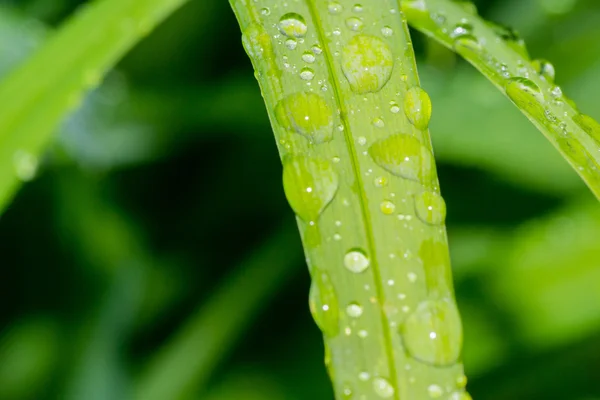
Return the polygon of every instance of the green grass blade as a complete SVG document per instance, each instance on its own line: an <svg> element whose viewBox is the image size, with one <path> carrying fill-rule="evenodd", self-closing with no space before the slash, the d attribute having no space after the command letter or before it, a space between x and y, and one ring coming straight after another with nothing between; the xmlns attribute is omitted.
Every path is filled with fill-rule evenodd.
<svg viewBox="0 0 600 400"><path fill-rule="evenodd" d="M325 338L326 361L337 399L427 399L439 397L466 400L465 381L459 358L462 340L461 324L454 300L444 219L446 210L439 189L428 129L431 107L428 96L419 86L414 56L405 20L401 17L396 0L371 0L354 5L308 0L291 2L231 0L232 5L242 29L244 46L252 61L265 101L283 164L283 184L288 201L296 214L313 282L310 295L311 311Z"/></svg>
<svg viewBox="0 0 600 400"><path fill-rule="evenodd" d="M579 112L573 102L563 94L561 88L554 83L555 68L546 60L531 60L522 39L511 29L484 21L477 14L474 7L469 3L444 0L408 0L403 2L403 10L411 25L448 47L453 49L472 64L496 86L508 96L515 104L558 150L581 177L596 196L600 199L600 124L590 117Z"/></svg>
<svg viewBox="0 0 600 400"><path fill-rule="evenodd" d="M102 0L93 2L83 7L24 64L3 81L0 87L0 210L4 208L21 182L32 179L39 163L39 155L51 139L51 135L63 117L77 106L85 92L97 86L105 73L131 47L150 32L152 28L182 4L186 0Z"/></svg>
<svg viewBox="0 0 600 400"><path fill-rule="evenodd" d="M297 233L287 227L274 234L273 238L246 260L215 294L176 334L145 367L135 386L135 399L146 400L179 399L190 395L191 390L202 391L211 376L211 372L230 348L231 344L244 332L244 328L251 320L260 307L285 281L290 275L291 267L301 259L299 252L290 252L290 243L297 238Z"/></svg>

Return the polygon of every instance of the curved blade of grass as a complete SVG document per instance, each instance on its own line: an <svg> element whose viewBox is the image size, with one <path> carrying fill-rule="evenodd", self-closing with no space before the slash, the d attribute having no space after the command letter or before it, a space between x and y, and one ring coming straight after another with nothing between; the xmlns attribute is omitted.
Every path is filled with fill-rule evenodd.
<svg viewBox="0 0 600 400"><path fill-rule="evenodd" d="M444 220L445 206L440 195L427 125L430 117L429 98L419 85L413 52L405 20L400 18L396 0L369 0L353 7L345 3L304 0L294 2L230 0L242 29L244 46L251 59L262 91L283 163L283 184L289 202L296 214L313 282L310 297L311 311L325 338L327 367L338 399L426 399L440 397L467 398L459 355L462 341L462 330L454 301Z"/></svg>
<svg viewBox="0 0 600 400"><path fill-rule="evenodd" d="M33 178L38 164L39 156L57 125L66 114L78 105L84 93L98 84L105 73L120 57L153 28L187 0L100 0L83 7L24 64L3 81L0 87L0 210L4 208L21 182Z"/></svg>
<svg viewBox="0 0 600 400"><path fill-rule="evenodd" d="M290 251L290 242L296 239L297 233L288 228L283 228L269 241L246 261L240 267L215 294L209 302L202 307L158 353L148 364L137 381L135 387L135 399L148 400L178 399L190 394L191 389L202 390L210 377L211 371L243 331L243 327L247 325L262 303L290 276L291 267L300 260L300 254Z"/></svg>
<svg viewBox="0 0 600 400"><path fill-rule="evenodd" d="M590 117L579 112L572 101L565 96L559 86L554 83L554 68L549 62L542 60L531 61L522 39L511 29L487 22L478 17L474 8L470 3L441 0L408 0L403 2L403 9L411 25L448 47L453 49L473 65L512 100L515 104L560 152L586 183L596 197L600 198L600 124Z"/></svg>

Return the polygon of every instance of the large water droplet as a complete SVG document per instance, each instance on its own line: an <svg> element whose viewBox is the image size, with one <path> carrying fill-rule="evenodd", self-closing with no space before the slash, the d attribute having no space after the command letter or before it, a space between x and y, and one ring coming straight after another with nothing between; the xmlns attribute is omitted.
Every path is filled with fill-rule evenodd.
<svg viewBox="0 0 600 400"><path fill-rule="evenodd" d="M303 92L299 92L286 97L277 104L275 111L277 120L282 127L289 131L296 132L306 137L312 143L318 144L329 141L333 138L333 121L331 109L320 95L313 93Z"/></svg>
<svg viewBox="0 0 600 400"><path fill-rule="evenodd" d="M313 274L309 298L310 309L314 319L321 331L328 337L336 337L339 331L339 308L338 301L335 289L328 274L316 268Z"/></svg>
<svg viewBox="0 0 600 400"><path fill-rule="evenodd" d="M380 377L375 377L372 381L374 391L379 397L384 398L390 398L394 395L395 391L394 387L391 384L387 379Z"/></svg>
<svg viewBox="0 0 600 400"><path fill-rule="evenodd" d="M544 97L539 88L534 82L526 78L520 77L516 77L508 80L508 82L505 88L507 96L520 108L527 110L532 101L536 102L543 105Z"/></svg>
<svg viewBox="0 0 600 400"><path fill-rule="evenodd" d="M583 114L579 114L573 117L573 121L582 129L595 140L600 147L600 123L599 123L591 117L587 115Z"/></svg>
<svg viewBox="0 0 600 400"><path fill-rule="evenodd" d="M462 346L462 329L460 317L457 309L451 300L428 300L420 303L416 310L406 320L401 330L404 345L408 353L419 361L438 366L446 366L454 364L459 358Z"/></svg>
<svg viewBox="0 0 600 400"><path fill-rule="evenodd" d="M250 58L254 59L264 57L265 54L273 54L271 38L261 25L252 22L244 32L242 39L243 46Z"/></svg>
<svg viewBox="0 0 600 400"><path fill-rule="evenodd" d="M403 134L395 134L374 143L369 149L369 153L373 159L378 165L394 175L418 182L428 183L431 178L433 158L431 152L416 138L412 136Z"/></svg>
<svg viewBox="0 0 600 400"><path fill-rule="evenodd" d="M305 156L288 156L284 158L283 167L283 183L285 194L290 205L297 215L306 222L316 221L321 213L334 197L338 187L338 175L327 161Z"/></svg>
<svg viewBox="0 0 600 400"><path fill-rule="evenodd" d="M314 77L314 72L311 68L305 67L300 71L300 75L301 79L306 80L312 80Z"/></svg>
<svg viewBox="0 0 600 400"><path fill-rule="evenodd" d="M431 225L440 225L444 223L446 215L446 206L442 197L437 193L425 191L414 196L416 215L424 222Z"/></svg>
<svg viewBox="0 0 600 400"><path fill-rule="evenodd" d="M305 36L307 32L307 26L304 18L300 15L296 13L287 13L280 18L279 25L279 29L281 33L289 37L301 38Z"/></svg>
<svg viewBox="0 0 600 400"><path fill-rule="evenodd" d="M349 304L346 308L346 313L349 317L354 318L358 318L362 315L363 311L363 307L359 304L355 302Z"/></svg>
<svg viewBox="0 0 600 400"><path fill-rule="evenodd" d="M358 249L353 249L347 253L344 257L344 266L350 271L356 273L360 273L366 270L370 266L370 261L366 255L362 250Z"/></svg>
<svg viewBox="0 0 600 400"><path fill-rule="evenodd" d="M544 78L548 83L553 83L555 79L555 68L552 63L546 60L541 59L537 59L532 61L532 67L536 70L537 74Z"/></svg>
<svg viewBox="0 0 600 400"><path fill-rule="evenodd" d="M421 87L415 86L407 91L404 103L405 114L409 121L418 129L423 131L427 129L431 116L432 110L431 101L428 94Z"/></svg>
<svg viewBox="0 0 600 400"><path fill-rule="evenodd" d="M362 94L376 92L382 89L385 84L389 81L393 68L394 60L389 46L382 40L374 36L362 35L357 35L352 38L344 48L342 52L342 70L349 83L352 90L357 93Z"/></svg>
<svg viewBox="0 0 600 400"><path fill-rule="evenodd" d="M364 24L362 20L363 19L361 19L357 17L350 17L346 19L346 25L350 30L355 31L359 31L363 29Z"/></svg>
<svg viewBox="0 0 600 400"><path fill-rule="evenodd" d="M312 52L308 51L306 51L302 56L302 60L307 63L314 63L316 58L315 57L315 56Z"/></svg>

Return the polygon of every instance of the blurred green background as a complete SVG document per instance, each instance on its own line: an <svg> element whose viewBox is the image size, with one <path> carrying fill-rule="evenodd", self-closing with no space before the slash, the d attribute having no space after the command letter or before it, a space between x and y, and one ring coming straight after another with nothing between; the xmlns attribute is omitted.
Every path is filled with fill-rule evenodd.
<svg viewBox="0 0 600 400"><path fill-rule="evenodd" d="M292 214L286 203L280 183L281 168L258 87L240 41L239 29L226 0L192 0L140 43L61 126L34 179L25 185L0 219L0 399L191 400L333 399L323 364L321 337L306 306L309 280ZM443 48L414 33L423 85L434 99L432 133L442 188L449 209L448 226L457 294L465 327L464 361L469 379L469 390L475 399L600 399L600 206L566 163L514 106L470 67ZM584 112L600 119L600 2L596 0L481 0L476 3L483 17L515 27L527 41L532 58L548 58L557 68L557 82ZM85 2L73 0L0 0L0 76L18 66L46 37Z"/></svg>

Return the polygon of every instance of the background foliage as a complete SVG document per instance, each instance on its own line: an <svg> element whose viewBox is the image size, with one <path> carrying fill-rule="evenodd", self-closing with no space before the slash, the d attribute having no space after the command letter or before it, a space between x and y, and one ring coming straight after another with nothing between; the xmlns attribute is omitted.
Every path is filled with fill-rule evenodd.
<svg viewBox="0 0 600 400"><path fill-rule="evenodd" d="M307 310L308 277L295 225L281 188L281 169L264 107L230 7L222 0L191 1L136 47L60 128L33 181L25 185L0 219L0 294L0 399L19 399L299 399L332 397L322 360L321 337ZM471 394L477 399L600 399L600 244L600 208L578 177L528 121L480 75L446 50L415 33L422 82L435 104L431 128L443 192L449 209L448 226L458 296L465 327L464 359ZM556 66L557 82L585 113L600 119L600 4L595 0L493 0L476 2L483 17L514 26L527 41L531 56L548 58ZM0 0L0 74L4 75L17 66L82 3L74 0Z"/></svg>

